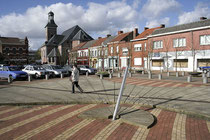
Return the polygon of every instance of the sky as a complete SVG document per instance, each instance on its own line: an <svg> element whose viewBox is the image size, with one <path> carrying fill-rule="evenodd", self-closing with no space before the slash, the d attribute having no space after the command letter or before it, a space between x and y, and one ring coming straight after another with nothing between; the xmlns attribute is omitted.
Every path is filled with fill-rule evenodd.
<svg viewBox="0 0 210 140"><path fill-rule="evenodd" d="M5 37L16 37L21 38L28 37L30 49L37 50L45 41L45 25L47 24L48 16L48 12L53 11L55 23L58 25L57 31L59 35L64 31L76 25L78 25L94 38L105 37L107 34L116 35L119 30L126 32L131 31L135 28L138 28L140 34L146 26L150 28L160 26L160 24L164 24L168 27L191 22L198 21L200 17L205 17L210 18L210 0L113 0L115 1L107 0L0 0L0 36Z"/></svg>

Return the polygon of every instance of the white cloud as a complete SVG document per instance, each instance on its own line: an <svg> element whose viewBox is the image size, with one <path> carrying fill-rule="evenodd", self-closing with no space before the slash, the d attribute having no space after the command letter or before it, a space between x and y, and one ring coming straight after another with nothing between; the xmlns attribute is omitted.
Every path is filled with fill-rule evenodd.
<svg viewBox="0 0 210 140"><path fill-rule="evenodd" d="M166 26L169 25L170 19L169 17L164 17L166 18L159 19L151 20L147 22L146 23L146 27L147 27L151 28L160 26L160 24L165 24Z"/></svg>
<svg viewBox="0 0 210 140"><path fill-rule="evenodd" d="M13 13L0 17L0 36L13 36L22 38L28 36L30 43L31 48L37 48L41 46L42 42L45 38L45 30L44 28L47 23L47 15L49 11L53 11L55 15L55 21L58 26L58 33L60 33L75 25L79 25L87 32L94 36L95 34L106 33L116 34L117 31L123 29L127 30L135 26L136 28L136 21L138 17L137 11L132 6L127 4L126 1L114 1L103 4L95 3L88 3L87 8L69 3L68 4L60 3L53 4L49 6L42 6L38 5L38 6L27 9L25 13L21 14ZM39 40L42 38L42 41Z"/></svg>
<svg viewBox="0 0 210 140"><path fill-rule="evenodd" d="M198 21L200 17L205 17L210 18L210 8L208 4L203 3L199 3L195 6L194 11L189 12L185 12L181 14L178 18L179 19L178 24L182 24L191 22L196 21Z"/></svg>
<svg viewBox="0 0 210 140"><path fill-rule="evenodd" d="M141 0L134 0L132 6L134 9L138 8L138 7L141 2Z"/></svg>
<svg viewBox="0 0 210 140"><path fill-rule="evenodd" d="M141 10L145 18L150 19L156 18L164 14L169 12L178 10L180 8L180 4L175 0L148 0Z"/></svg>

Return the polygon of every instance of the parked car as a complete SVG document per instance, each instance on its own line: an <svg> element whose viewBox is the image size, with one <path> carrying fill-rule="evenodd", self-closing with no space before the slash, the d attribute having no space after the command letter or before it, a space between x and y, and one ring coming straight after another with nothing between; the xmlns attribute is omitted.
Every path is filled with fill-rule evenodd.
<svg viewBox="0 0 210 140"><path fill-rule="evenodd" d="M89 73L90 74L94 74L98 71L94 68L92 68L87 65L78 65L78 69L79 67L80 71L84 71Z"/></svg>
<svg viewBox="0 0 210 140"><path fill-rule="evenodd" d="M65 75L68 75L69 74L68 71L61 67L62 66L57 65L53 65L45 64L46 65L42 65L42 67L51 72L53 72L53 76L57 76L61 74L61 73Z"/></svg>
<svg viewBox="0 0 210 140"><path fill-rule="evenodd" d="M63 68L68 71L69 74L71 75L73 68L73 66L71 65L65 65Z"/></svg>
<svg viewBox="0 0 210 140"><path fill-rule="evenodd" d="M46 75L44 74L49 74L49 72L47 71L42 67L38 65L28 65L22 70L25 72L33 76L35 76L35 78L43 77Z"/></svg>
<svg viewBox="0 0 210 140"><path fill-rule="evenodd" d="M199 67L199 70L205 73L210 72L210 66L207 66L203 67Z"/></svg>
<svg viewBox="0 0 210 140"><path fill-rule="evenodd" d="M19 67L15 66L1 66L0 69L0 77L2 78L6 78L10 77L10 79L27 79L28 75L26 72L22 71Z"/></svg>

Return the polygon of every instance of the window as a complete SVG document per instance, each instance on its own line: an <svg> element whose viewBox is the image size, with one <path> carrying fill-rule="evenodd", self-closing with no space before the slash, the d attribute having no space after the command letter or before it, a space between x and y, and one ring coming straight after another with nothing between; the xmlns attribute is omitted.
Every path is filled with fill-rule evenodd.
<svg viewBox="0 0 210 140"><path fill-rule="evenodd" d="M145 42L144 45L144 51L146 51L147 44Z"/></svg>
<svg viewBox="0 0 210 140"><path fill-rule="evenodd" d="M5 52L8 53L9 53L9 48L6 48Z"/></svg>
<svg viewBox="0 0 210 140"><path fill-rule="evenodd" d="M153 47L154 49L158 49L163 48L163 41L154 41L153 43Z"/></svg>
<svg viewBox="0 0 210 140"><path fill-rule="evenodd" d="M203 35L201 36L200 37L200 45L210 45L210 35Z"/></svg>
<svg viewBox="0 0 210 140"><path fill-rule="evenodd" d="M21 48L19 48L19 53L22 54L23 53L23 49Z"/></svg>
<svg viewBox="0 0 210 140"><path fill-rule="evenodd" d="M108 55L108 50L106 48L105 53L105 55Z"/></svg>
<svg viewBox="0 0 210 140"><path fill-rule="evenodd" d="M134 65L142 65L142 58L134 58Z"/></svg>
<svg viewBox="0 0 210 140"><path fill-rule="evenodd" d="M210 59L199 59L197 60L198 64L198 67L203 67L210 66Z"/></svg>
<svg viewBox="0 0 210 140"><path fill-rule="evenodd" d="M128 48L122 48L122 51L123 55L127 55L128 53Z"/></svg>
<svg viewBox="0 0 210 140"><path fill-rule="evenodd" d="M100 50L98 50L98 56L101 56Z"/></svg>
<svg viewBox="0 0 210 140"><path fill-rule="evenodd" d="M13 48L12 50L13 54L16 54L16 48Z"/></svg>
<svg viewBox="0 0 210 140"><path fill-rule="evenodd" d="M163 67L163 62L165 62L161 59L159 60L152 60L152 66L155 67Z"/></svg>
<svg viewBox="0 0 210 140"><path fill-rule="evenodd" d="M111 50L110 52L112 55L113 51L113 47L111 47Z"/></svg>
<svg viewBox="0 0 210 140"><path fill-rule="evenodd" d="M142 44L135 44L134 47L134 51L142 51Z"/></svg>
<svg viewBox="0 0 210 140"><path fill-rule="evenodd" d="M187 68L188 66L188 59L174 59L174 67L181 68Z"/></svg>
<svg viewBox="0 0 210 140"><path fill-rule="evenodd" d="M97 56L97 50L93 51L95 52L95 56Z"/></svg>
<svg viewBox="0 0 210 140"><path fill-rule="evenodd" d="M174 39L173 42L173 47L185 47L186 45L186 38L177 38L179 39Z"/></svg>
<svg viewBox="0 0 210 140"><path fill-rule="evenodd" d="M116 52L119 53L119 46L116 47Z"/></svg>

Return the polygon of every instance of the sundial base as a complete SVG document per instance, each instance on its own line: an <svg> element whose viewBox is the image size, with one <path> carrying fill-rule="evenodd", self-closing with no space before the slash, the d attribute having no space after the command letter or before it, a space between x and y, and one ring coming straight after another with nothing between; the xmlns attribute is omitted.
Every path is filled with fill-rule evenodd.
<svg viewBox="0 0 210 140"><path fill-rule="evenodd" d="M123 122L137 126L149 128L150 127L154 124L155 120L154 116L150 113L146 111L138 109L126 107L121 107L119 113L116 117L116 120L119 120ZM114 107L102 107L100 108L95 108L84 112L79 115L79 117L83 118L94 119L112 119L112 116L114 111Z"/></svg>

